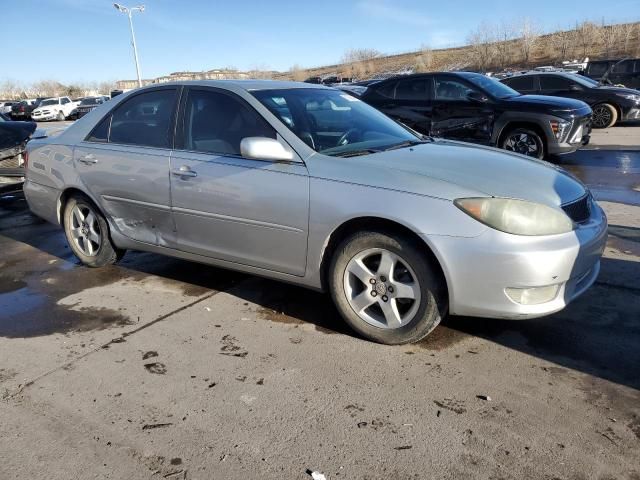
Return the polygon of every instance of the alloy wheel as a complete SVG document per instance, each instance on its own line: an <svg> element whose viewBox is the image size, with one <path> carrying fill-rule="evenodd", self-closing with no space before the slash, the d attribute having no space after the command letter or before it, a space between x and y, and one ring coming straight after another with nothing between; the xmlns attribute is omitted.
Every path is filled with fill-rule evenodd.
<svg viewBox="0 0 640 480"><path fill-rule="evenodd" d="M102 243L102 237L97 217L91 209L87 205L81 204L76 204L73 208L71 215L71 219L70 232L74 243L79 250L85 255L89 257L96 256Z"/></svg>
<svg viewBox="0 0 640 480"><path fill-rule="evenodd" d="M608 126L611 122L612 116L610 109L604 106L598 106L593 109L593 114L592 123L594 127L599 128L604 128Z"/></svg>
<svg viewBox="0 0 640 480"><path fill-rule="evenodd" d="M527 156L538 157L539 151L539 145L535 138L526 133L518 132L508 137L504 143L504 148L507 150L522 154Z"/></svg>
<svg viewBox="0 0 640 480"><path fill-rule="evenodd" d="M420 305L421 297L421 289L416 274L406 260L387 249L375 248L360 252L349 261L345 270L343 282L345 294L349 304L356 314L363 320L373 326L386 329L396 329L408 324L414 317Z"/></svg>

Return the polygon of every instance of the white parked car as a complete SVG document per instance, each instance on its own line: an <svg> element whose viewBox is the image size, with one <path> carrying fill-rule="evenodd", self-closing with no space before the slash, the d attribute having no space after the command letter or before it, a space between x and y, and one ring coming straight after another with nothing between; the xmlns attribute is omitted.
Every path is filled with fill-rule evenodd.
<svg viewBox="0 0 640 480"><path fill-rule="evenodd" d="M0 101L0 113L8 115L10 114L13 106L14 105L18 103L17 101Z"/></svg>
<svg viewBox="0 0 640 480"><path fill-rule="evenodd" d="M35 109L32 113L32 121L38 121L57 120L62 121L66 119L77 106L77 102L72 102L70 98L65 96L66 97L59 97L49 98L42 101L38 108Z"/></svg>

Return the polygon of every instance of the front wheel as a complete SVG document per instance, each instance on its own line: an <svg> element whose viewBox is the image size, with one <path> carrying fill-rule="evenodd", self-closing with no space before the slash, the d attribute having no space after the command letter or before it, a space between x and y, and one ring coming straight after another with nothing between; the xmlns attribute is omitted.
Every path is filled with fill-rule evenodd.
<svg viewBox="0 0 640 480"><path fill-rule="evenodd" d="M429 259L424 253L424 246L402 235L381 231L365 231L353 235L342 242L334 255L330 269L329 286L332 297L339 311L351 328L366 338L384 344L402 344L416 342L428 335L440 322L446 308L445 288Z"/></svg>
<svg viewBox="0 0 640 480"><path fill-rule="evenodd" d="M603 128L608 128L612 126L616 123L617 119L617 110L612 105L608 104L601 104L593 107L592 127L600 129Z"/></svg>
<svg viewBox="0 0 640 480"><path fill-rule="evenodd" d="M124 255L124 251L114 246L109 236L108 222L90 200L82 195L75 195L66 202L64 213L64 230L69 245L74 253L83 264L92 267L100 267L115 263Z"/></svg>
<svg viewBox="0 0 640 480"><path fill-rule="evenodd" d="M59 113L58 111L57 120L59 121L63 121L65 120L65 116L63 112L61 110Z"/></svg>
<svg viewBox="0 0 640 480"><path fill-rule="evenodd" d="M539 159L543 159L545 155L545 150L544 143L539 134L532 130L523 128L517 128L508 132L504 136L500 146L503 149Z"/></svg>

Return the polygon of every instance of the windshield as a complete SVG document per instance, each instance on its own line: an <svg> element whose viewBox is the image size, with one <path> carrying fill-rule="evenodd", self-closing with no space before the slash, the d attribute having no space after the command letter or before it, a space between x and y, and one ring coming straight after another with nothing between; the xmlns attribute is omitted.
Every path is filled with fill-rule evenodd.
<svg viewBox="0 0 640 480"><path fill-rule="evenodd" d="M327 155L340 156L357 155L371 153L400 145L418 143L423 140L369 105L346 93L330 89L302 88L298 89L266 90L251 92L254 96L304 142L316 151Z"/></svg>
<svg viewBox="0 0 640 480"><path fill-rule="evenodd" d="M59 100L57 99L49 99L42 101L40 105L41 106L55 105L59 104Z"/></svg>
<svg viewBox="0 0 640 480"><path fill-rule="evenodd" d="M495 98L498 98L502 99L517 96L521 96L519 92L493 78L478 74L462 74L463 77Z"/></svg>

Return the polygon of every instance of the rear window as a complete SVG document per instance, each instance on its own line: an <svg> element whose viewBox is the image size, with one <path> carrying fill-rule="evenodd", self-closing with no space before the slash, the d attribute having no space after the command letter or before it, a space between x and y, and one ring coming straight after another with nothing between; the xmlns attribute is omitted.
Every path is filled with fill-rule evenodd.
<svg viewBox="0 0 640 480"><path fill-rule="evenodd" d="M612 73L633 73L634 69L634 61L632 60L625 60L615 65L612 70Z"/></svg>
<svg viewBox="0 0 640 480"><path fill-rule="evenodd" d="M589 63L588 68L588 73L591 75L601 75L605 74L609 67L609 66L608 62L596 62L592 63Z"/></svg>

